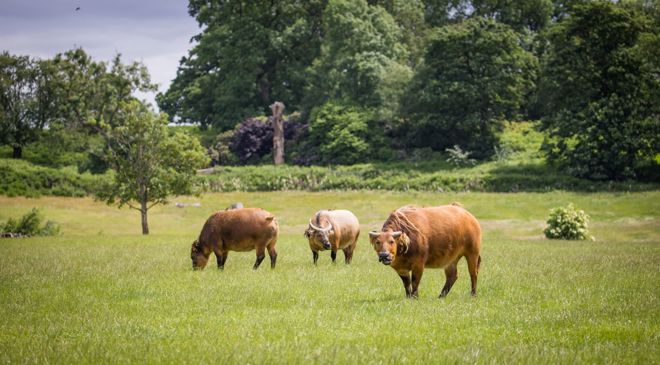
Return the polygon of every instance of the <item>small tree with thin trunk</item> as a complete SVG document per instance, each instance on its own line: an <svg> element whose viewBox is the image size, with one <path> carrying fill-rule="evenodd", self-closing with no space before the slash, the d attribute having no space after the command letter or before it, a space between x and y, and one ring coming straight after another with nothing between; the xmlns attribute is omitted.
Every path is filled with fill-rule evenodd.
<svg viewBox="0 0 660 365"><path fill-rule="evenodd" d="M111 204L118 203L119 207L126 205L141 212L142 234L149 234L147 215L149 209L158 204L165 204L169 195L188 194L192 192L192 180L197 169L208 163L208 158L198 140L182 133L169 134L167 116L163 114L157 115L139 101L122 102L117 120L117 125L112 127L101 122L97 125L104 130L103 136L106 140L106 159L115 173L113 180L97 192L97 198Z"/></svg>
<svg viewBox="0 0 660 365"><path fill-rule="evenodd" d="M284 164L284 132L283 117L282 117L285 106L282 102L276 102L270 105L272 112L271 122L273 127L273 150L274 164L279 165Z"/></svg>

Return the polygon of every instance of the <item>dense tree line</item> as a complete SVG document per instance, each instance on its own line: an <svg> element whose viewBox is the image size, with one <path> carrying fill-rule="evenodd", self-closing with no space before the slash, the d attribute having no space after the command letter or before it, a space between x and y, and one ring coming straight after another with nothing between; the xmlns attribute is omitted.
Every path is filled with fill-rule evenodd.
<svg viewBox="0 0 660 365"><path fill-rule="evenodd" d="M157 96L159 107L175 122L198 124L219 134L209 150L215 164L248 164L268 161L273 134L268 124L269 106L278 100L286 104L285 131L288 164L351 164L356 162L397 160L424 150L460 150L482 161L501 149L499 137L503 121L536 120L547 137L543 147L548 162L582 178L619 180L657 174L660 127L660 4L647 0L606 1L568 0L319 0L305 1L189 0L189 12L202 28L189 54L181 60L177 75L167 91ZM118 57L110 63L94 61L79 48L42 61L4 52L0 57L0 143L10 145L17 159L28 142L45 145L42 159L52 164L73 159L58 157L58 149L66 148L86 157L78 168L99 171L112 165L108 153L114 133L136 109L134 92L155 90L141 64L123 64ZM139 112L141 120L161 120L159 116Z"/></svg>
<svg viewBox="0 0 660 365"><path fill-rule="evenodd" d="M267 114L267 106L277 100L286 102L288 112L298 112L307 134L293 147L294 163L351 163L372 159L386 159L412 148L430 148L439 151L457 145L483 159L492 155L498 144L498 133L504 120L541 119L548 138L545 148L549 161L580 176L598 179L621 179L635 176L645 167L658 166L653 160L658 150L658 26L660 7L655 1L504 0L381 0L253 1L190 0L189 11L202 29L190 54L181 60L177 77L167 91L158 97L159 106L175 120L229 131L246 119Z"/></svg>

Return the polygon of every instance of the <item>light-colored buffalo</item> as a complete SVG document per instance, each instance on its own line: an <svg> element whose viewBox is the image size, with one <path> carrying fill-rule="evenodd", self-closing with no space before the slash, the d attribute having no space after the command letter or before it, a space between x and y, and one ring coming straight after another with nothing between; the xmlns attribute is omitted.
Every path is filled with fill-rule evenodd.
<svg viewBox="0 0 660 365"><path fill-rule="evenodd" d="M316 213L313 218L309 220L309 224L303 235L309 239L309 245L313 255L313 261L316 265L318 258L318 251L331 250L331 257L334 264L337 252L339 249L343 250L346 264L350 264L356 246L360 231L359 221L353 213L347 210L321 210Z"/></svg>

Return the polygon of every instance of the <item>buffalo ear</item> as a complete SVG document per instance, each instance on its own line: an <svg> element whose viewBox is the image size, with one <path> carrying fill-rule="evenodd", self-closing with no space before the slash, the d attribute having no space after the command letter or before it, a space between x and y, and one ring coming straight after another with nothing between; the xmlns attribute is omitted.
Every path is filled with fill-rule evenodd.
<svg viewBox="0 0 660 365"><path fill-rule="evenodd" d="M402 253L406 253L408 251L410 243L410 239L408 235L405 233L401 233L401 234L397 240L398 246L399 244L402 248Z"/></svg>
<svg viewBox="0 0 660 365"><path fill-rule="evenodd" d="M309 239L311 235L309 229L306 229L303 234L304 236L305 237Z"/></svg>

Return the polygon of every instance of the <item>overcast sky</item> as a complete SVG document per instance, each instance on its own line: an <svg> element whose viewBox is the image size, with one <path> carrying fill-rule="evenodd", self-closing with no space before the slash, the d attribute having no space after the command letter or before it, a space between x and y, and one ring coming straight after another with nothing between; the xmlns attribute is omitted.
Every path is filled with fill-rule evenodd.
<svg viewBox="0 0 660 365"><path fill-rule="evenodd" d="M161 91L165 91L175 75L180 58L186 55L191 46L190 39L200 31L195 20L187 12L188 0L0 0L0 50L6 50L15 55L28 55L41 58L51 58L56 54L80 46L95 60L110 61L116 53L121 53L123 62L141 61L148 67L153 82L158 83ZM139 96L153 103L154 95Z"/></svg>

